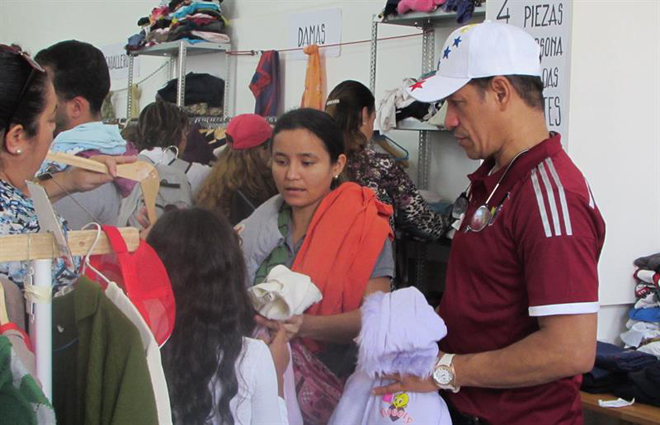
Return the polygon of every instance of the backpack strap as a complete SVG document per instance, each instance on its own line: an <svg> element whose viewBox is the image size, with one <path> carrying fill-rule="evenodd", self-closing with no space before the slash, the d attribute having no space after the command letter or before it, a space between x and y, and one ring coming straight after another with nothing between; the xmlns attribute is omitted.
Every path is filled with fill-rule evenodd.
<svg viewBox="0 0 660 425"><path fill-rule="evenodd" d="M187 161L182 160L178 158L175 158L169 162L168 165L173 167L174 168L179 170L185 174L189 171L192 166L192 163Z"/></svg>

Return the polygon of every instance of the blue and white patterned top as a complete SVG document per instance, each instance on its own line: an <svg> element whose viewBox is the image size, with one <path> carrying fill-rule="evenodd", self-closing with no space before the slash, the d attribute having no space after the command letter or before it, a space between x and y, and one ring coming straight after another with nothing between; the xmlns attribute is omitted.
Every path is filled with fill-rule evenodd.
<svg viewBox="0 0 660 425"><path fill-rule="evenodd" d="M0 235L5 235L31 233L37 233L40 229L36 213L32 200L18 189L5 181L0 180ZM27 260L21 262L8 262L0 263L0 274L4 274L22 289L30 264ZM56 259L53 263L53 285L56 289L61 286L73 283L77 278L77 273L73 270L68 269L62 259ZM68 230L65 220L58 216L59 221L66 235ZM80 259L74 258L74 262L78 263Z"/></svg>

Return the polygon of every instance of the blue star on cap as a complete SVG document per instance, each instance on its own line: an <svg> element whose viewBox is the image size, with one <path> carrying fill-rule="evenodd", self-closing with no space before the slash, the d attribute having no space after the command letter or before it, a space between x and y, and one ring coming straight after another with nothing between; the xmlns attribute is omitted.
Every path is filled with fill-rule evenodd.
<svg viewBox="0 0 660 425"><path fill-rule="evenodd" d="M449 54L451 51L449 47L448 47L444 50L443 57L444 58L448 58Z"/></svg>
<svg viewBox="0 0 660 425"><path fill-rule="evenodd" d="M453 44L453 46L459 47L460 42L462 42L461 37L460 39L460 35L459 37L455 38Z"/></svg>

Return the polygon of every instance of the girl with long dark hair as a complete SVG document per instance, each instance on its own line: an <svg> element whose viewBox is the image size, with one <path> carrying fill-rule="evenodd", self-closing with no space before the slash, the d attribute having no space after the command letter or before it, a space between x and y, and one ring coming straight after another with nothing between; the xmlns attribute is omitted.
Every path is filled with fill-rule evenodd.
<svg viewBox="0 0 660 425"><path fill-rule="evenodd" d="M255 327L254 312L245 287L245 268L238 237L225 218L199 208L168 211L155 223L146 241L152 245L165 265L171 280L177 308L176 324L172 335L161 351L175 424L285 424L287 415L282 396L282 375L288 364L289 356L284 340L285 332L282 327L268 348L262 341L250 338Z"/></svg>

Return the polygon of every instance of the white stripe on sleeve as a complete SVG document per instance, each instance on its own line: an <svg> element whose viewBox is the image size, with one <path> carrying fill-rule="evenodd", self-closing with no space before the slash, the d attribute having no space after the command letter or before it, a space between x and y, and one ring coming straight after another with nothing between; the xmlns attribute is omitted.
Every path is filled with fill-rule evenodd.
<svg viewBox="0 0 660 425"><path fill-rule="evenodd" d="M592 192L590 186L585 177L585 184L586 184L589 195L589 205L593 210L595 207L595 203Z"/></svg>
<svg viewBox="0 0 660 425"><path fill-rule="evenodd" d="M536 317L557 315L580 314L589 314L598 312L599 308L599 301L594 302L587 302L569 303L548 305L536 306L530 306L528 309L530 317Z"/></svg>
<svg viewBox="0 0 660 425"><path fill-rule="evenodd" d="M555 236L562 236L561 228L559 220L559 215L552 185L549 178L547 174L543 163L539 163L538 167L547 195L553 222L555 231Z"/></svg>
<svg viewBox="0 0 660 425"><path fill-rule="evenodd" d="M566 233L570 237L572 234L572 228L571 221L564 188L553 164L552 160L549 156L545 161L552 176L557 186L560 200L560 204L562 209L562 213L564 221Z"/></svg>
<svg viewBox="0 0 660 425"><path fill-rule="evenodd" d="M537 174L537 169L532 170L531 178L536 196L537 201L541 218L543 225L546 237L552 237L552 233L548 219L544 202L543 194L542 194Z"/></svg>

